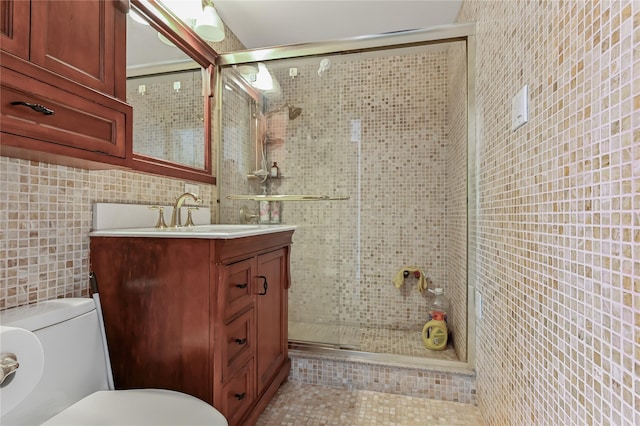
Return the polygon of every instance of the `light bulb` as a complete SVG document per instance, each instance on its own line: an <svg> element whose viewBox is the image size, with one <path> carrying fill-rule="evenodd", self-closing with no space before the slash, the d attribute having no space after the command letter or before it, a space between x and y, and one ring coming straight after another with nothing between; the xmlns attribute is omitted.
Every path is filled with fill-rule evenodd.
<svg viewBox="0 0 640 426"><path fill-rule="evenodd" d="M195 32L205 40L212 42L217 42L222 41L225 37L225 33L224 24L213 6L206 6L198 18L195 25Z"/></svg>

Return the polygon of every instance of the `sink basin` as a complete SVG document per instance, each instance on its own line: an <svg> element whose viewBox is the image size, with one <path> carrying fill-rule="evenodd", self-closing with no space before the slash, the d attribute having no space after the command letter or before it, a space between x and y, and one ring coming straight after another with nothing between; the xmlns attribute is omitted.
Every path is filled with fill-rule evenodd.
<svg viewBox="0 0 640 426"><path fill-rule="evenodd" d="M165 238L192 238L227 239L244 237L265 234L294 230L296 226L288 225L257 225L249 224L245 225L237 224L210 224L187 227L161 229L157 228L131 228L102 230L90 232L90 236L113 237L142 237Z"/></svg>
<svg viewBox="0 0 640 426"><path fill-rule="evenodd" d="M261 229L261 225L256 225L224 224L212 224L210 225L199 225L187 227L183 227L171 229L169 228L162 230L163 232L170 231L182 232L213 233L221 233L244 232Z"/></svg>

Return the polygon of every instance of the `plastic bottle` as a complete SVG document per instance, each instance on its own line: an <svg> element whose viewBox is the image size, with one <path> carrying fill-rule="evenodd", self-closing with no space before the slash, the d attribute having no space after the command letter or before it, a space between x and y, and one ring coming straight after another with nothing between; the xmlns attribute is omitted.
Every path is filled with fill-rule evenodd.
<svg viewBox="0 0 640 426"><path fill-rule="evenodd" d="M271 201L270 204L270 223L274 224L278 224L281 222L280 209L280 201ZM274 191L272 191L272 195L274 195L277 193Z"/></svg>
<svg viewBox="0 0 640 426"><path fill-rule="evenodd" d="M427 349L436 350L442 350L446 349L449 336L449 332L448 323L451 317L451 309L449 300L444 296L444 292L442 288L436 288L433 290L428 290L434 294L429 298L427 308L428 320L423 329L422 336L424 345Z"/></svg>
<svg viewBox="0 0 640 426"><path fill-rule="evenodd" d="M427 307L428 321L430 321L434 318L434 314L439 312L443 314L444 321L448 324L451 320L450 316L451 314L451 308L449 300L444 296L444 290L441 288L436 288L433 290L428 290L434 294L429 298Z"/></svg>
<svg viewBox="0 0 640 426"><path fill-rule="evenodd" d="M270 202L265 200L265 201L260 200L259 205L259 220L261 224L266 224L270 223ZM266 186L262 186L262 193L263 195L267 195L267 190Z"/></svg>
<svg viewBox="0 0 640 426"><path fill-rule="evenodd" d="M448 331L443 312L439 311L433 311L433 318L425 324L422 333L422 337L424 345L427 349L434 350L442 350L446 349L448 340Z"/></svg>

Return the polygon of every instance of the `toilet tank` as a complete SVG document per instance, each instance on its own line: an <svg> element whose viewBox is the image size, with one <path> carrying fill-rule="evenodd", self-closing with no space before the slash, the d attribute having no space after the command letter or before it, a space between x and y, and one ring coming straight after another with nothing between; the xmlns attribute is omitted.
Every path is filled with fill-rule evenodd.
<svg viewBox="0 0 640 426"><path fill-rule="evenodd" d="M44 355L44 367L41 380L33 391L11 411L2 417L1 425L40 424L84 397L97 391L108 390L107 365L100 327L94 299L69 298L46 301L36 305L13 308L0 312L0 325L27 329L35 334L42 344Z"/></svg>

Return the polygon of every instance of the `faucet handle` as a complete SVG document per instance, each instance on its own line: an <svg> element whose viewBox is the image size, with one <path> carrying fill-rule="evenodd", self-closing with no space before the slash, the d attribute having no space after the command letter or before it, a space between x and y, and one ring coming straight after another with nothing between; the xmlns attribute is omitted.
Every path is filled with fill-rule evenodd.
<svg viewBox="0 0 640 426"><path fill-rule="evenodd" d="M151 210L158 210L159 212L159 216L155 226L156 228L163 229L167 228L167 226L164 219L164 207L155 205L147 207Z"/></svg>
<svg viewBox="0 0 640 426"><path fill-rule="evenodd" d="M199 208L197 207L188 207L187 210L187 217L186 222L184 226L193 226L195 225L192 218L192 210L199 210Z"/></svg>
<svg viewBox="0 0 640 426"><path fill-rule="evenodd" d="M240 209L240 222L241 224L245 224L250 223L255 219L256 223L258 223L259 215L257 214L252 214L251 210L247 207L243 205Z"/></svg>

